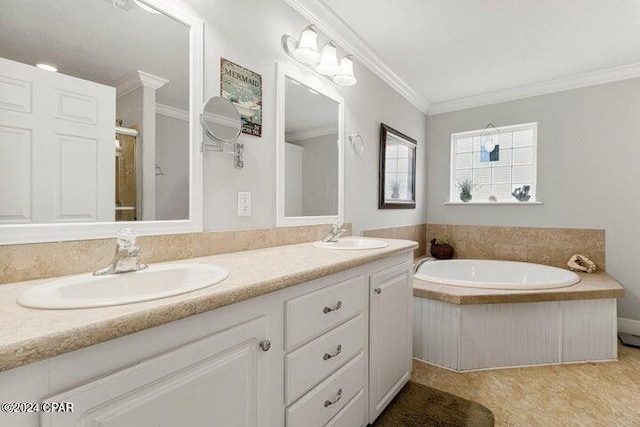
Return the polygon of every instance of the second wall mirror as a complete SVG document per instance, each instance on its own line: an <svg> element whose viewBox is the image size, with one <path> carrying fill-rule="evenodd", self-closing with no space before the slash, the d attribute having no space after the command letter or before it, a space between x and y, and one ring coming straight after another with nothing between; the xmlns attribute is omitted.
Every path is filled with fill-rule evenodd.
<svg viewBox="0 0 640 427"><path fill-rule="evenodd" d="M416 155L417 141L398 131L384 124L381 124L380 137L379 194L379 209L411 209L416 207L415 187L416 175Z"/></svg>
<svg viewBox="0 0 640 427"><path fill-rule="evenodd" d="M343 206L344 180L343 176L344 126L344 100L332 85L303 70L278 63L277 85L277 226L322 223L343 221Z"/></svg>

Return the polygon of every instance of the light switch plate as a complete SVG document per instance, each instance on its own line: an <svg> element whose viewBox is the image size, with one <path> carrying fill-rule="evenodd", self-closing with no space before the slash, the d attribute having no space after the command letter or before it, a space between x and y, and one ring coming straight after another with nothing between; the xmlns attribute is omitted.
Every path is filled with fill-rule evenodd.
<svg viewBox="0 0 640 427"><path fill-rule="evenodd" d="M237 216L251 216L251 192L238 192L238 204L237 211L238 209Z"/></svg>

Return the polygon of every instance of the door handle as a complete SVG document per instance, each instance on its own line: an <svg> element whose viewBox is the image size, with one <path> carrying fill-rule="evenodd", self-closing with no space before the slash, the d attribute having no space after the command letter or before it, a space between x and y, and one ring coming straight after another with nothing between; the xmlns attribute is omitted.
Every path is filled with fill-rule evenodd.
<svg viewBox="0 0 640 427"><path fill-rule="evenodd" d="M379 287L377 288L376 289L375 287L374 292L379 295L382 293L382 289Z"/></svg>

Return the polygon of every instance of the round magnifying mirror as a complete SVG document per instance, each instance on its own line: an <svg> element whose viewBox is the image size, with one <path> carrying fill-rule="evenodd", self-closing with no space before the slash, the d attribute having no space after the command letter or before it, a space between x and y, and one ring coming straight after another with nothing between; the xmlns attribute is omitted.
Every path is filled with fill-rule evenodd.
<svg viewBox="0 0 640 427"><path fill-rule="evenodd" d="M241 117L236 107L229 101L219 96L213 96L205 103L201 117L202 125L209 137L217 142L228 143L236 141L239 137L242 125Z"/></svg>

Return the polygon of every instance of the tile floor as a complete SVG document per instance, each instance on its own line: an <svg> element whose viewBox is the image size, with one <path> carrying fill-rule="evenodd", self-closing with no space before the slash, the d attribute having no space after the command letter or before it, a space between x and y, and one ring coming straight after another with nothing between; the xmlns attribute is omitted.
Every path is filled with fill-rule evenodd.
<svg viewBox="0 0 640 427"><path fill-rule="evenodd" d="M414 360L413 380L483 404L494 413L497 427L505 426L522 427L562 427L566 426L611 427L640 427L640 349L619 345L619 362L574 364L498 370L464 373L457 373Z"/></svg>

